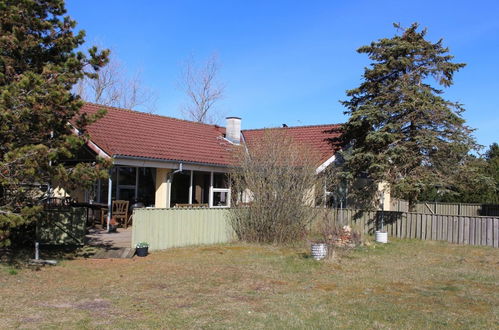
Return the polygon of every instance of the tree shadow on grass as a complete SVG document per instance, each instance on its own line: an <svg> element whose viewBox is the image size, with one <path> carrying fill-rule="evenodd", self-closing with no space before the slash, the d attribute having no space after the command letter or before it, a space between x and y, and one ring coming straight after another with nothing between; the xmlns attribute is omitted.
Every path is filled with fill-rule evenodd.
<svg viewBox="0 0 499 330"><path fill-rule="evenodd" d="M0 264L6 265L10 267L19 268L24 268L30 266L30 261L35 258L35 249L34 244L32 246L22 245L16 245L0 249ZM39 258L42 260L72 260L78 257L77 255L81 246L73 245L48 245L40 244L39 249Z"/></svg>

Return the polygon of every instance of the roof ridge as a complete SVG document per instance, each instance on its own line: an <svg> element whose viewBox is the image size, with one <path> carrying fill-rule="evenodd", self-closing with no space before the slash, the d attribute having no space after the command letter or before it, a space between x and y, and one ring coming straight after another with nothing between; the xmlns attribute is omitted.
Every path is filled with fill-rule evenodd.
<svg viewBox="0 0 499 330"><path fill-rule="evenodd" d="M87 102L85 100L85 105L90 105L99 107L108 108L121 111L125 111L129 112L136 113L143 115L152 116L170 119L178 121L191 123L193 124L197 124L205 126L217 127L224 128L224 126L222 126L215 124L209 124L183 119L152 113L144 112L136 110L124 108L113 106L98 104L99 103Z"/></svg>
<svg viewBox="0 0 499 330"><path fill-rule="evenodd" d="M283 129L285 130L294 129L304 128L317 127L336 126L340 126L344 124L337 123L333 124L333 123L330 124L326 124L308 125L298 126L278 127L268 127L252 129L246 129L242 130L243 132L246 131L253 131L266 130Z"/></svg>

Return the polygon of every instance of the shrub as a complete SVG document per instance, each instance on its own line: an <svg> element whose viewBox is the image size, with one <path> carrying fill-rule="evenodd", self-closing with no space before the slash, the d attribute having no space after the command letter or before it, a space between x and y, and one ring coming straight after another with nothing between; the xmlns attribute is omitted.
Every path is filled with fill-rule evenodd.
<svg viewBox="0 0 499 330"><path fill-rule="evenodd" d="M239 206L231 210L231 223L239 239L251 242L274 243L287 243L303 239L307 231L307 226L315 216L317 210L313 207L315 203L315 187L318 179L315 170L318 164L318 157L310 153L310 148L296 142L284 132L278 132L268 129L260 138L246 142L251 146L250 151L241 147L236 153L237 165L231 174L233 192L233 205Z"/></svg>

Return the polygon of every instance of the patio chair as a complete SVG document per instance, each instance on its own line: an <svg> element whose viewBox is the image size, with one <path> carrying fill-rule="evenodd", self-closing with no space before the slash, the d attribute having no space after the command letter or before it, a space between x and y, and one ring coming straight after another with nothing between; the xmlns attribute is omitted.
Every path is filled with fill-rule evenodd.
<svg viewBox="0 0 499 330"><path fill-rule="evenodd" d="M115 220L118 223L122 222L123 227L126 229L129 221L128 212L129 201L121 200L116 200L112 202L112 216ZM107 216L108 209L107 208L103 208L102 210L101 208L101 225L104 226L104 220Z"/></svg>

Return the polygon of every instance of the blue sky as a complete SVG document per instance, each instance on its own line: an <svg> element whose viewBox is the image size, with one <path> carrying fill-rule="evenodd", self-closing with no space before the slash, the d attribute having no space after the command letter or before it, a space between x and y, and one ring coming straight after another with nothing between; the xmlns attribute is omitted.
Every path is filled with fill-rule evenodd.
<svg viewBox="0 0 499 330"><path fill-rule="evenodd" d="M416 21L428 29L428 38L435 41L442 37L456 61L467 63L466 67L455 75L455 85L445 91L445 98L463 103L466 110L464 116L469 126L476 128L475 135L479 143L487 146L499 140L499 1L318 1L242 1L230 0L193 1L69 0L67 4L68 12L78 23L78 28L87 31L87 45L97 44L111 48L130 73L141 71L144 84L155 91L158 96L156 113L180 118L180 106L186 99L177 86L183 62L190 56L201 62L217 52L221 65L220 79L226 86L226 96L219 105L219 110L225 114L243 117L243 128L274 127L285 123L290 126L345 122L346 118L339 100L345 99L345 90L359 86L364 67L370 63L365 55L355 53L357 48L379 38L392 37L396 32L391 23L400 21L405 27Z"/></svg>

